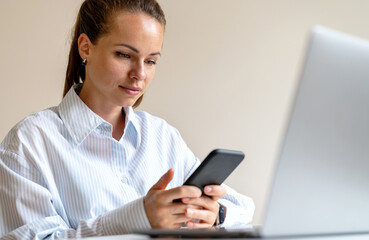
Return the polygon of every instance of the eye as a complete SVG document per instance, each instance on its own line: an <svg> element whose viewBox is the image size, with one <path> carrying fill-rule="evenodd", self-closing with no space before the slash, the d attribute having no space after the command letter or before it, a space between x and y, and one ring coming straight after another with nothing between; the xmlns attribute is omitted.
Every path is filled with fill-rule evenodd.
<svg viewBox="0 0 369 240"><path fill-rule="evenodd" d="M152 60L146 60L146 62L145 60L146 64L151 65L155 65L158 63L156 61Z"/></svg>
<svg viewBox="0 0 369 240"><path fill-rule="evenodd" d="M117 53L116 51L117 56L124 58L130 58L130 55L123 53L117 51Z"/></svg>

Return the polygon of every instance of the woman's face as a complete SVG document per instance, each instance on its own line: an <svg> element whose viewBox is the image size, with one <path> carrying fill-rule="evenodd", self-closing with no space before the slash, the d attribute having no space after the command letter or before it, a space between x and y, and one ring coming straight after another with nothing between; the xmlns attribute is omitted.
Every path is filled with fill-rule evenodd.
<svg viewBox="0 0 369 240"><path fill-rule="evenodd" d="M95 45L90 44L87 54L86 77L81 94L86 97L87 95L88 102L101 107L118 107L132 106L140 96L144 93L154 76L157 61L159 60L163 40L164 30L163 26L154 18L143 13L133 13L124 12L117 14L111 27L110 32L100 37Z"/></svg>

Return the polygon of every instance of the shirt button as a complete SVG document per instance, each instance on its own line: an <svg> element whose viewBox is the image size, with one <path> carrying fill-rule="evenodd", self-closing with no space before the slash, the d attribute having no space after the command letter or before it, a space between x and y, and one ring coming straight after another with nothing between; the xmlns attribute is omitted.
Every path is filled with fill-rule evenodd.
<svg viewBox="0 0 369 240"><path fill-rule="evenodd" d="M121 181L124 183L127 183L128 182L128 178L126 177L122 177Z"/></svg>

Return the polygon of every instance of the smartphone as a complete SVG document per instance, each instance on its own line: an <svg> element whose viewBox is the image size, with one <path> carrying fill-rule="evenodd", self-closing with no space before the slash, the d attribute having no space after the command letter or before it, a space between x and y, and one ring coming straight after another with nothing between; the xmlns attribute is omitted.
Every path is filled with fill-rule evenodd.
<svg viewBox="0 0 369 240"><path fill-rule="evenodd" d="M221 185L237 166L241 163L245 156L243 152L239 151L230 150L222 149L216 149L211 152L199 166L191 175L185 182L184 185L190 185L198 187L204 195L204 187L208 185ZM181 201L180 199L176 199L175 202Z"/></svg>

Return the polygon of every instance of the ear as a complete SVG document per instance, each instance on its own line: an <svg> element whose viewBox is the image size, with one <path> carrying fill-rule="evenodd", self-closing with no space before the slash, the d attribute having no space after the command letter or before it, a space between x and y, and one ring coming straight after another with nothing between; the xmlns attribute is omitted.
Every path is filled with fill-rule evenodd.
<svg viewBox="0 0 369 240"><path fill-rule="evenodd" d="M78 50L80 55L82 59L87 59L90 54L90 52L92 45L93 45L88 36L84 33L83 33L79 36L78 41Z"/></svg>

